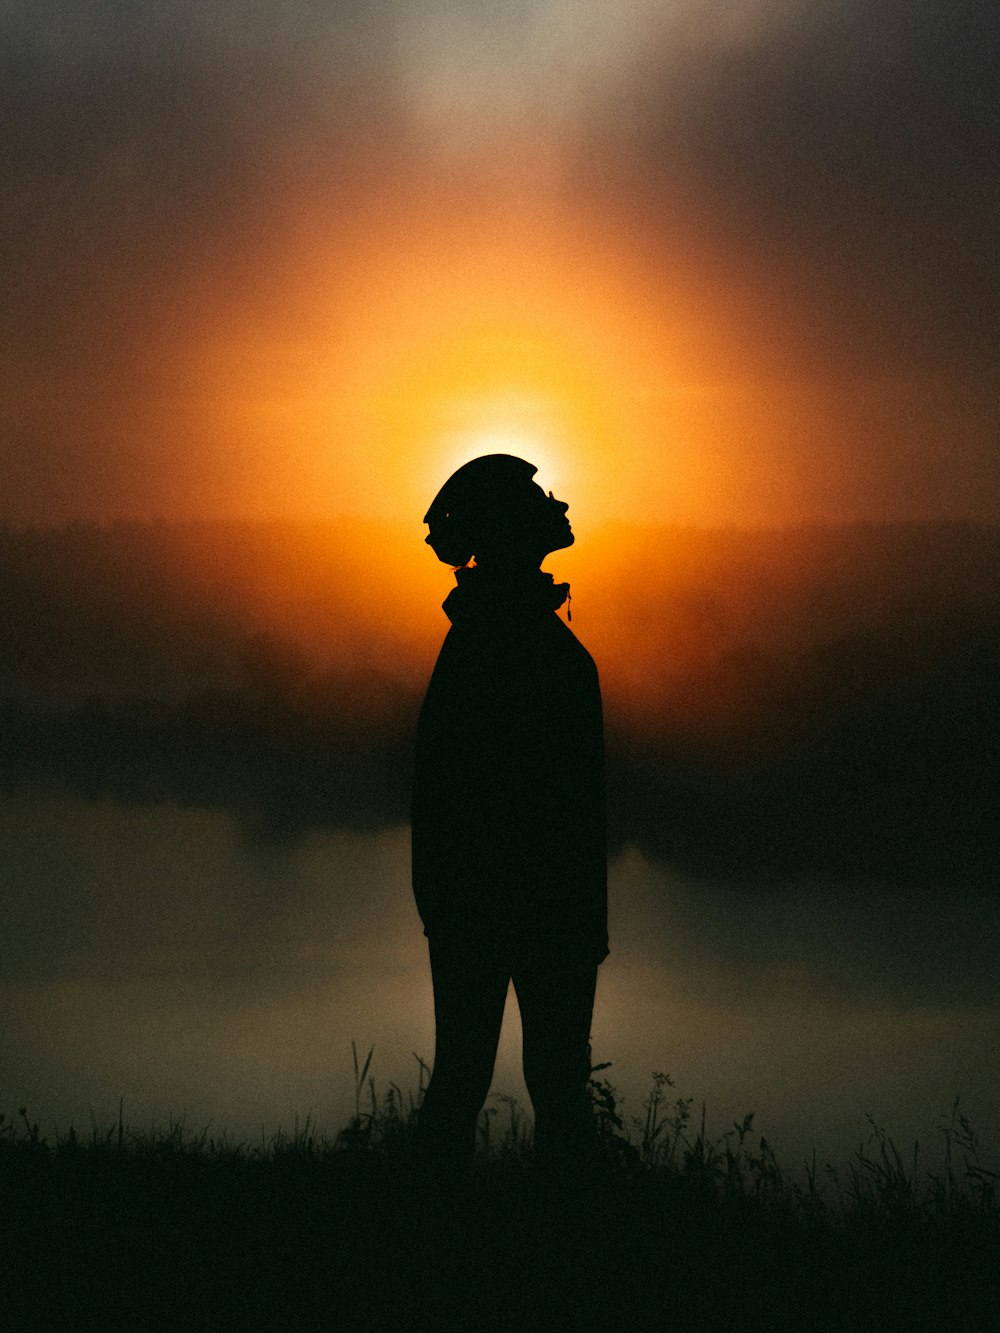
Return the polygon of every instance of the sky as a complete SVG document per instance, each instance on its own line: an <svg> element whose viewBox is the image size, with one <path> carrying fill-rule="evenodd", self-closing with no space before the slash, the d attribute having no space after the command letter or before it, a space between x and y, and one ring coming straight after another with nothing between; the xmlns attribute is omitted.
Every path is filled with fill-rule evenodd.
<svg viewBox="0 0 1000 1333"><path fill-rule="evenodd" d="M589 518L759 525L818 519L996 518L1000 499L997 379L997 155L1000 16L974 0L851 0L832 6L786 0L637 0L622 9L587 0L218 3L7 0L0 9L2 329L2 518L17 525L82 519L366 515L409 524L454 465L481 451L522 453Z"/></svg>

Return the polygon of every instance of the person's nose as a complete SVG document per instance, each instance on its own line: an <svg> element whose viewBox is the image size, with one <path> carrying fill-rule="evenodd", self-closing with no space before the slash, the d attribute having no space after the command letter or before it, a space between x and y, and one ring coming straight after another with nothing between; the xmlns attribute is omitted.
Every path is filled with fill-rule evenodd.
<svg viewBox="0 0 1000 1333"><path fill-rule="evenodd" d="M562 511L564 515L567 512L569 507L568 502L557 501L550 490L548 496Z"/></svg>

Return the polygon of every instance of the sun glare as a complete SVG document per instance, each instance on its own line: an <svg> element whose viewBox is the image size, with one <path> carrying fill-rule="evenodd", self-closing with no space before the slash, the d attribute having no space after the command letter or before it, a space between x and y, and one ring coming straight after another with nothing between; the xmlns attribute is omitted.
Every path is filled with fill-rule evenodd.
<svg viewBox="0 0 1000 1333"><path fill-rule="evenodd" d="M534 234L529 246L520 233L450 222L416 231L409 216L402 225L360 239L354 264L355 296L340 302L351 335L330 345L321 372L314 438L325 436L330 491L344 507L393 519L425 508L448 475L468 459L491 452L512 453L538 466L537 483L565 496L581 519L631 511L635 477L628 460L656 446L664 431L658 401L649 391L662 385L668 362L637 288L606 238L581 231Z"/></svg>
<svg viewBox="0 0 1000 1333"><path fill-rule="evenodd" d="M563 470L559 462L559 449L553 439L538 431L498 426L469 430L458 435L442 446L440 457L442 480L471 459L490 454L507 454L524 459L537 467L539 485L544 481L546 489L561 487Z"/></svg>
<svg viewBox="0 0 1000 1333"><path fill-rule="evenodd" d="M213 355L199 360L205 384L197 427L204 429L207 402L219 404L213 450L220 489L227 476L243 511L369 517L393 526L402 560L411 558L410 535L445 480L463 463L487 453L510 453L536 465L538 484L569 503L579 537L608 519L673 512L691 489L689 430L678 409L671 354L641 283L608 237L580 230L533 234L530 246L520 232L437 219L418 228L410 216L350 239L334 258L302 255L301 272L309 275L308 307L330 312L309 338L293 338L284 322L256 327L246 360L232 355L246 331L220 328Z"/></svg>

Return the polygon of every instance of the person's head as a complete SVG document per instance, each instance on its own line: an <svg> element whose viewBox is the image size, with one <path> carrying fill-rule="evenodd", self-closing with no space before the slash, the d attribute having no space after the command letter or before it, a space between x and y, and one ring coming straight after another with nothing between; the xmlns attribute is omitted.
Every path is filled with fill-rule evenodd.
<svg viewBox="0 0 1000 1333"><path fill-rule="evenodd" d="M575 539L566 514L569 506L547 494L532 479L538 468L524 460L505 454L492 454L477 458L459 468L443 485L423 519L431 528L426 540L440 560L452 566L465 566L474 558L478 565L506 566L529 563L537 567L548 553L571 546Z"/></svg>

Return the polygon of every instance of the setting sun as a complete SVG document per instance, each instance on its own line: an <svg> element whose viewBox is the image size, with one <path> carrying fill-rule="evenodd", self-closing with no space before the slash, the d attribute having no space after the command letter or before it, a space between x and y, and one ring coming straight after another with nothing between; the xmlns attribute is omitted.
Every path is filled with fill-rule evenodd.
<svg viewBox="0 0 1000 1333"><path fill-rule="evenodd" d="M463 237L429 227L419 250L389 232L359 240L358 285L346 314L353 327L323 398L338 425L335 467L340 485L350 483L362 509L392 518L421 508L455 467L478 454L504 451L535 462L545 488L564 492L577 511L627 512L637 499L634 460L654 457L663 437L663 393L671 359L644 310L644 299L609 238L544 235L528 247L518 234L485 237L474 227ZM669 459L663 477L676 494L677 474Z"/></svg>

